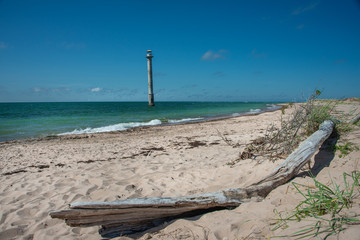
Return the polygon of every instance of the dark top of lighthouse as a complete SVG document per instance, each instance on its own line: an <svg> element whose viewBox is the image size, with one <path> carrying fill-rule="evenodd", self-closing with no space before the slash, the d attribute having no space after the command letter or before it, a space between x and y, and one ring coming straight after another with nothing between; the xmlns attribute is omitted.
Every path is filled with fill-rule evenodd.
<svg viewBox="0 0 360 240"><path fill-rule="evenodd" d="M153 56L152 55L152 51L151 50L147 50L147 53L146 58L152 58Z"/></svg>

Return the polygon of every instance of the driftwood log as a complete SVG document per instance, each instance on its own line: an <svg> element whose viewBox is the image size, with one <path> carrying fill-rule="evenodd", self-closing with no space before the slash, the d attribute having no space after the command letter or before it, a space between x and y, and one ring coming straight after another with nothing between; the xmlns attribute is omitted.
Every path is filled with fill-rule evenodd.
<svg viewBox="0 0 360 240"><path fill-rule="evenodd" d="M301 169L311 158L332 132L334 125L333 121L326 121L320 125L319 129L308 138L281 164L262 180L247 187L243 188L222 190L222 191L189 196L170 198L141 198L122 200L110 202L79 202L70 204L69 209L52 211L50 213L51 218L57 218L64 219L69 226L78 227L83 227L101 225L102 227L98 232L104 237L112 237L144 230L160 223L166 220L192 215L193 216L200 213L204 210L209 211L214 209L236 207L254 197L259 198L263 198L275 188L287 182L298 174Z"/></svg>
<svg viewBox="0 0 360 240"><path fill-rule="evenodd" d="M360 114L356 116L349 122L352 124L356 124L360 119Z"/></svg>

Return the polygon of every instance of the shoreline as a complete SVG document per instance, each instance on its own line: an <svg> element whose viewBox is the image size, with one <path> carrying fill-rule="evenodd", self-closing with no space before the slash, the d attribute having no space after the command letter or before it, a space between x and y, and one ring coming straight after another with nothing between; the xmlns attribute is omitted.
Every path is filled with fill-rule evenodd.
<svg viewBox="0 0 360 240"><path fill-rule="evenodd" d="M260 134L261 129L265 129L269 121L276 121L281 111L274 111L260 114L194 123L163 126L141 127L118 132L65 136L48 139L14 141L0 144L0 176L2 183L0 187L0 210L3 215L0 231L0 236L5 239L31 238L36 239L47 239L51 238L92 240L99 239L98 227L80 228L70 228L61 220L52 218L48 215L51 210L64 209L70 203L80 201L109 201L141 197L158 197L191 195L246 185L258 180L275 166L273 162L265 162L260 165L250 159L231 165L238 157L239 149L229 145L219 135L218 131L235 143L245 143Z"/></svg>
<svg viewBox="0 0 360 240"><path fill-rule="evenodd" d="M185 142L189 142L192 148L191 142L195 147L204 146L202 141L196 140L192 142L191 139L197 136L196 132L201 133L205 139L210 133L216 141L208 144L208 146L220 144L224 144L228 147L232 147L227 145L219 134L218 130L226 135L230 132L234 132L233 128L243 129L242 125L234 127L235 122L243 122L247 123L250 118L252 122L264 122L263 118L268 119L273 119L276 114L282 109L280 108L269 111L265 111L260 113L246 114L239 116L231 116L220 118L213 118L202 121L188 122L183 122L175 124L167 124L151 126L143 126L131 128L121 131L103 132L86 134L53 135L42 138L26 139L0 142L0 147L4 148L14 146L21 146L22 149L33 148L34 145L38 147L37 151L39 160L32 164L25 164L29 162L25 154L20 154L18 167L5 171L6 167L4 168L0 156L0 174L7 176L23 172L32 172L44 169L63 164L62 158L56 156L52 156L53 161L46 158L47 155L43 145L48 145L53 148L57 148L60 143L60 148L64 150L61 145L69 146L67 145L77 144L80 149L84 145L95 145L90 154L85 153L76 155L77 162L97 162L106 161L103 159L94 159L93 155L99 155L96 153L99 147L94 144L109 144L108 149L111 149L113 144L108 143L113 139L118 139L122 142L129 138L133 140L133 144L129 143L127 149L128 150L132 148L139 149L157 149L158 147L151 143L151 139L156 139L163 135L171 142L180 131L185 136ZM129 159L136 158L140 153L130 153L122 158ZM249 127L244 126L250 132L254 132L259 131ZM249 137L243 135L241 142L245 143ZM263 128L263 124L257 124L257 128ZM30 154L29 158L36 157ZM110 161L113 156L109 156ZM232 158L236 157L236 153ZM222 131L221 129L228 129ZM152 147L145 147L148 145Z"/></svg>
<svg viewBox="0 0 360 240"><path fill-rule="evenodd" d="M292 109L287 109L284 116L280 110L256 114L211 121L163 126L140 127L117 132L67 136L45 139L12 141L7 143L0 143L0 211L2 215L0 227L0 239L99 239L98 227L80 228L69 228L62 220L50 218L49 212L53 210L66 209L69 203L81 202L111 201L135 198L154 197L174 197L214 192L225 189L246 187L260 180L281 163L281 159L274 162L260 156L255 159L239 160L239 155L245 145L265 133L270 123L279 124L281 117L288 117ZM282 229L272 233L270 224L276 217L273 211L288 211L295 208L302 199L290 182L275 189L261 202L252 201L241 205L235 209L212 212L190 219L179 219L164 224L156 228L122 239L179 239L231 239L248 238L267 239L272 236L283 235ZM342 158L338 154L323 149L313 157L311 164L320 182L329 183L333 180L340 183L343 178L342 173L354 170L355 161L360 158L360 151L354 151ZM304 171L291 181L305 185L312 185L312 180ZM346 136L346 140L360 146L360 130L357 126L354 131ZM352 112L352 105L340 105L339 114ZM355 239L359 234L352 234L345 239ZM359 114L360 103L357 104Z"/></svg>
<svg viewBox="0 0 360 240"><path fill-rule="evenodd" d="M221 121L222 120L240 117L249 116L256 116L268 112L273 112L281 110L282 106L288 103L281 103L279 104L272 104L274 107L263 109L258 112L253 112L255 113L248 112L232 114L228 114L218 115L211 117L202 117L201 119L197 120L183 121L171 123L166 122L154 125L140 126L132 127L122 130L110 131L90 133L83 133L63 134L63 133L38 137L18 139L10 140L0 141L0 145L5 144L21 142L44 141L51 139L72 137L77 138L74 136L82 136L86 138L90 135L103 134L112 134L120 132L132 131L135 129L139 129L155 127L175 126L178 125L193 124L205 122Z"/></svg>

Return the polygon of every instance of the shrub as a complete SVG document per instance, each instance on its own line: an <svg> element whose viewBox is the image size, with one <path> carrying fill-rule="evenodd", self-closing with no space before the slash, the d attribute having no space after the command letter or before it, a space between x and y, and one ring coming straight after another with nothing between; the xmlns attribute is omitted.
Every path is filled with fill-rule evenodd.
<svg viewBox="0 0 360 240"><path fill-rule="evenodd" d="M305 131L307 135L310 135L316 131L317 131L321 123L332 118L330 114L332 109L331 109L330 105L326 105L324 106L314 106L309 113L307 117L305 127Z"/></svg>
<svg viewBox="0 0 360 240"><path fill-rule="evenodd" d="M298 105L291 103L281 109L283 116L286 109L293 106L294 109L291 115L285 120L282 116L280 127L280 129L274 125L269 126L264 136L257 139L245 147L244 151L240 154L240 158L243 159L248 158L248 156L252 157L257 154L267 155L271 159L284 157L295 149L305 136L311 134L316 131L321 123L326 120L331 118L330 113L334 106L333 102L329 102L325 105L316 105L316 100L321 94L320 90L316 90L305 103Z"/></svg>

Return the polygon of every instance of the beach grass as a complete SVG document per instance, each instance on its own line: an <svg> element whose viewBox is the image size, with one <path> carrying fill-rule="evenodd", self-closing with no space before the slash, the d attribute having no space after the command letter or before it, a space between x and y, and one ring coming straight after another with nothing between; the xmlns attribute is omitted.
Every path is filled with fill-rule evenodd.
<svg viewBox="0 0 360 240"><path fill-rule="evenodd" d="M351 152L355 150L359 151L359 147L350 142L346 142L346 143L342 145L340 144L336 144L334 147L334 152L336 152L338 150L340 152L339 157L341 158L347 155Z"/></svg>
<svg viewBox="0 0 360 240"><path fill-rule="evenodd" d="M336 105L336 101L328 101L324 103L320 103L315 100L322 94L320 90L315 90L305 103L297 104L290 103L281 107L282 115L279 127L275 124L270 124L267 128L265 134L246 146L240 156L241 159L251 158L257 155L261 155L266 156L273 160L285 158L289 154L307 137L319 129L320 124L327 120L335 120L331 114ZM285 117L285 112L290 108L292 113Z"/></svg>
<svg viewBox="0 0 360 240"><path fill-rule="evenodd" d="M297 191L305 199L299 203L292 212L283 217L275 208L274 212L277 217L277 222L272 230L274 231L280 228L284 229L289 227L288 222L296 222L305 221L310 223L303 226L297 231L285 236L276 236L272 238L284 238L299 239L316 237L321 239L325 239L332 235L337 234L344 230L348 225L355 224L360 224L360 218L350 217L345 209L351 209L354 199L360 199L360 173L357 167L350 173L343 173L343 182L342 187L331 178L331 187L320 182L309 172L315 187L314 188L301 184L291 183ZM334 115L334 110L337 105L343 103L339 100L325 101L319 100L316 105L312 105L310 113L307 116L307 121L304 128L307 135L311 134L323 120L330 119L336 123L335 127L334 136L337 140L354 129L354 125L347 122L347 118L352 116ZM331 150L341 158L345 157L353 151L359 151L359 147L350 142L339 142L332 146Z"/></svg>
<svg viewBox="0 0 360 240"><path fill-rule="evenodd" d="M344 230L346 225L353 224L360 224L360 218L349 217L342 209L351 209L354 198L359 198L360 190L360 173L357 169L350 173L343 173L344 188L332 180L332 186L330 187L316 180L315 176L311 176L315 186L314 190L308 186L296 183L292 183L295 188L304 198L296 207L294 211L286 217L282 217L280 213L275 210L274 211L278 218L276 226L272 230L276 230L280 228L287 228L290 221L300 222L305 219L312 223L302 227L300 230L285 236L277 236L273 238L289 238L300 239L312 237L317 237L321 235L322 240L330 236L338 233ZM305 188L305 190L301 190L301 188Z"/></svg>

